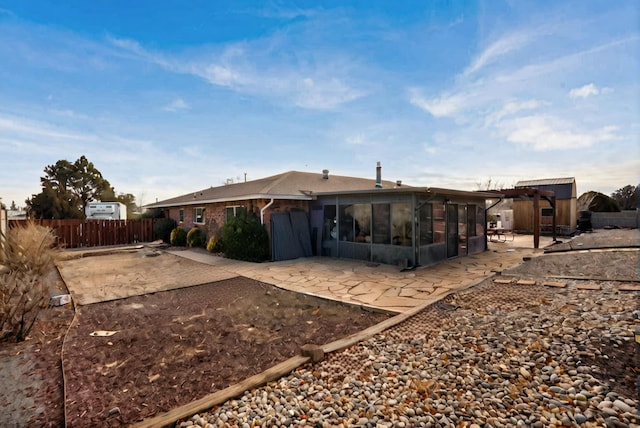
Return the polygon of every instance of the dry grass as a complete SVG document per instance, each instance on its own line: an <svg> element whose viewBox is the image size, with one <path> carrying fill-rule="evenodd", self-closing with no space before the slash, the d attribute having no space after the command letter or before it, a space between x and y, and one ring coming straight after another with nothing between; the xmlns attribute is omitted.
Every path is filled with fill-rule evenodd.
<svg viewBox="0 0 640 428"><path fill-rule="evenodd" d="M56 251L53 247L55 243L55 236L51 229L30 223L24 227L16 227L9 230L4 240L4 246L0 252L0 340L24 340L36 319L41 308L46 307L48 300L48 285L45 280L47 272L53 267Z"/></svg>

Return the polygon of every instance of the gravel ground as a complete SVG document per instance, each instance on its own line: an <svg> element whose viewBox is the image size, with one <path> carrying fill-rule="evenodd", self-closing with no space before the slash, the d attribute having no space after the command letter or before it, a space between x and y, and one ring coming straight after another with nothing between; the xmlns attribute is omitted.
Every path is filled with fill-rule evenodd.
<svg viewBox="0 0 640 428"><path fill-rule="evenodd" d="M470 290L453 295L427 308L407 321L355 346L327 355L323 361L302 367L288 376L251 391L204 414L195 415L177 426L236 427L273 426L358 427L518 427L580 426L585 427L633 427L639 425L638 391L634 385L640 369L634 347L633 331L640 323L640 292L620 290L621 282L583 279L566 280L566 288L547 287L539 277L536 285L498 284L489 280ZM627 278L637 276L638 251L615 253L616 273ZM553 273L568 275L558 267L580 264L581 260L573 254L543 256L535 259L535 268L544 271L544 259L553 264ZM591 275L608 274L612 265L606 261L610 253L589 254ZM520 267L514 274L525 274L527 269ZM584 290L585 284L598 290Z"/></svg>

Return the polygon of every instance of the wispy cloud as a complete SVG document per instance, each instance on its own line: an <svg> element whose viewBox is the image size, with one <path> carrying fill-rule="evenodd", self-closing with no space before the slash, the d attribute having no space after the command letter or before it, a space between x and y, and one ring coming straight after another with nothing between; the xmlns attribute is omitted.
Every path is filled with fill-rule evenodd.
<svg viewBox="0 0 640 428"><path fill-rule="evenodd" d="M570 90L569 95L572 98L586 98L592 95L598 95L601 91L592 82L583 86L576 88Z"/></svg>
<svg viewBox="0 0 640 428"><path fill-rule="evenodd" d="M51 140L64 140L87 141L95 140L93 136L79 133L62 129L58 127L41 122L9 116L0 116L0 131L6 135L17 134L49 138Z"/></svg>
<svg viewBox="0 0 640 428"><path fill-rule="evenodd" d="M539 28L534 31L520 31L508 34L498 39L485 48L462 73L463 76L468 76L478 71L487 65L510 53L521 49L532 42L543 33Z"/></svg>
<svg viewBox="0 0 640 428"><path fill-rule="evenodd" d="M426 98L418 88L411 88L408 90L410 103L418 107L436 117L444 117L451 116L457 113L467 105L466 101L471 98L468 94L458 93L450 94L446 93L434 98Z"/></svg>
<svg viewBox="0 0 640 428"><path fill-rule="evenodd" d="M488 115L485 122L485 126L490 126L500 122L503 118L508 117L520 112L525 111L536 110L542 107L549 106L548 102L535 99L525 100L526 101L513 100L506 103L494 113Z"/></svg>
<svg viewBox="0 0 640 428"><path fill-rule="evenodd" d="M181 98L177 98L163 108L165 109L163 110L171 112L175 112L179 110L186 110L190 109L190 106Z"/></svg>
<svg viewBox="0 0 640 428"><path fill-rule="evenodd" d="M526 29L506 33L481 50L453 80L449 87L442 88L439 93L427 95L424 89L413 87L408 90L408 101L436 119L451 118L455 120L456 128L452 129L443 123L439 129L447 128L453 141L472 133L480 140L502 142L528 150L538 152L592 147L604 143L621 140L620 127L615 117L592 116L588 118L574 114L575 110L566 105L566 90L563 85L580 75L584 67L585 60L594 61L593 57L637 42L637 36L624 37L595 44L577 51L565 51L560 44L551 51L545 48L544 38L549 34L554 24L549 23L542 27ZM613 90L590 83L569 90L569 98L585 98Z"/></svg>
<svg viewBox="0 0 640 428"><path fill-rule="evenodd" d="M507 141L538 151L557 150L570 150L588 147L601 143L612 141L619 138L616 132L618 128L612 125L602 127L588 131L553 116L536 115L519 117L500 123L498 128Z"/></svg>
<svg viewBox="0 0 640 428"><path fill-rule="evenodd" d="M361 145L365 144L366 140L366 137L362 134L356 134L358 135L347 136L345 139L346 143L350 145Z"/></svg>
<svg viewBox="0 0 640 428"><path fill-rule="evenodd" d="M156 64L171 72L192 75L203 79L213 85L227 88L242 94L268 98L277 103L281 103L286 100L296 106L307 109L324 110L331 110L362 97L368 92L348 76L349 71L354 67L354 63L345 56L335 55L328 57L319 57L317 53L300 51L294 58L271 56L274 47L270 43L282 43L279 39L275 41L263 40L252 42L237 43L225 46L204 49L198 53L189 53L188 57L151 52L135 41L110 37L110 41L113 45L143 60Z"/></svg>

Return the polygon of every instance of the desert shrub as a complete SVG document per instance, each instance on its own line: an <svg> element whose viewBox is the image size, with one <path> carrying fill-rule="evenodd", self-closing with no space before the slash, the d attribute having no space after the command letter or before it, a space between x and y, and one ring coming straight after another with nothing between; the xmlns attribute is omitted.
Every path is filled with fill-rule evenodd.
<svg viewBox="0 0 640 428"><path fill-rule="evenodd" d="M176 227L171 231L170 238L170 244L174 246L186 246L187 240L187 234L186 230L182 227Z"/></svg>
<svg viewBox="0 0 640 428"><path fill-rule="evenodd" d="M52 229L38 225L32 222L28 222L26 226L15 227L10 229L7 234L4 251L0 252L0 262L12 271L17 271L21 272L32 271L40 275L44 275L53 267L56 250L53 248L56 241L56 237Z"/></svg>
<svg viewBox="0 0 640 428"><path fill-rule="evenodd" d="M189 230L186 237L187 245L190 247L195 247L200 248L205 246L206 240L206 234L204 230L197 227L194 227Z"/></svg>
<svg viewBox="0 0 640 428"><path fill-rule="evenodd" d="M38 316L39 311L47 305L49 298L47 275L54 265L55 249L53 248L56 238L52 230L48 228L29 223L26 227L16 227L9 230L6 237L4 247L0 253L0 310L0 340L12 340L21 341L25 339Z"/></svg>
<svg viewBox="0 0 640 428"><path fill-rule="evenodd" d="M264 227L260 222L258 218L251 214L242 214L228 220L222 228L222 236L221 240L218 244L226 257L241 260L256 262L261 262L269 259L269 242L268 235Z"/></svg>
<svg viewBox="0 0 640 428"><path fill-rule="evenodd" d="M164 242L169 244L171 241L171 233L174 228L176 228L176 221L170 218L163 218L154 223L153 228L154 234L157 239L161 239Z"/></svg>

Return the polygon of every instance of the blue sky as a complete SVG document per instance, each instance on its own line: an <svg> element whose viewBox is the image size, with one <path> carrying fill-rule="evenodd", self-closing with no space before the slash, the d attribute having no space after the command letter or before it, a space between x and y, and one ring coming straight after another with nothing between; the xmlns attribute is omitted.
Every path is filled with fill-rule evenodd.
<svg viewBox="0 0 640 428"><path fill-rule="evenodd" d="M120 193L133 193L140 203L148 203L235 180L254 179L291 170L374 177L376 162L381 161L383 178L413 185L476 191L480 183L511 187L519 180L575 176L579 194L593 189L608 194L623 186L640 182L640 1L569 1L255 2L78 0L65 2L0 0L0 196L8 206L13 199L22 207L25 199L40 191L40 178L46 165L87 156Z"/></svg>

